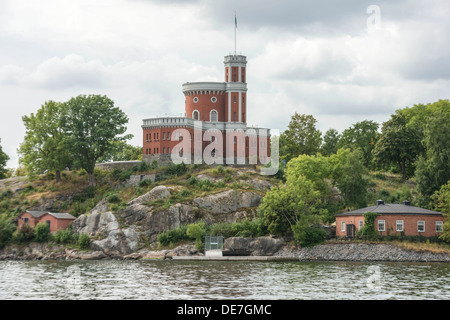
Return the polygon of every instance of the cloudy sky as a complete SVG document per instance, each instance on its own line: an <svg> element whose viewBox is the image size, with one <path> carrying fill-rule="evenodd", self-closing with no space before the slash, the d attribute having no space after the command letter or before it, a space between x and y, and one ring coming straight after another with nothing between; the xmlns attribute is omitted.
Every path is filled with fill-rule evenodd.
<svg viewBox="0 0 450 320"><path fill-rule="evenodd" d="M398 108L450 98L450 2L446 0L343 0L339 1L259 0L76 0L0 0L0 135L2 148L11 158L8 167L18 167L16 150L25 137L22 116L36 112L46 100L65 101L80 94L106 94L129 116L128 131L136 136L130 143L141 146L141 119L161 115L180 115L184 113L183 83L197 81L224 81L223 57L234 51L234 13L238 13L237 50L248 57L248 123L274 129L285 130L293 112L312 114L318 120L317 127L324 132L331 127L341 131L355 123L367 119L382 123Z"/></svg>

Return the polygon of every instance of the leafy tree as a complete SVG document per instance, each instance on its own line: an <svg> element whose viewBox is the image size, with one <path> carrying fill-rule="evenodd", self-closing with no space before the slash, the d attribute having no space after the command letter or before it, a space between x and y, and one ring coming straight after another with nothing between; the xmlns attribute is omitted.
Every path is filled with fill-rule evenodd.
<svg viewBox="0 0 450 320"><path fill-rule="evenodd" d="M114 147L104 156L97 160L98 163L108 162L115 161L125 161L142 160L142 147L130 145L124 141L114 142Z"/></svg>
<svg viewBox="0 0 450 320"><path fill-rule="evenodd" d="M29 116L24 116L22 119L26 129L26 134L23 142L19 147L18 152L21 156L19 162L25 166L28 174L32 176L41 173L46 170L55 171L56 181L61 182L61 177L60 172L66 168L71 162L70 148L66 132L64 130L64 125L67 118L67 109L64 103L48 101L34 114L33 113Z"/></svg>
<svg viewBox="0 0 450 320"><path fill-rule="evenodd" d="M365 176L367 172L366 168L362 165L361 160L362 156L359 150L352 151L346 147L338 150L337 154L331 156L330 160L332 164L332 175L334 184L336 184L340 191L345 203L349 206L354 207L362 207L366 205L367 197L367 192L368 182Z"/></svg>
<svg viewBox="0 0 450 320"><path fill-rule="evenodd" d="M1 214L0 217L0 248L1 248L9 242L12 238L13 234L16 229L16 227L12 224L10 220L6 214Z"/></svg>
<svg viewBox="0 0 450 320"><path fill-rule="evenodd" d="M8 155L7 154L3 152L1 145L0 146L0 179L3 179L7 177L8 173L8 169L6 169L6 165L8 160L10 159ZM0 141L1 143L1 138Z"/></svg>
<svg viewBox="0 0 450 320"><path fill-rule="evenodd" d="M331 170L330 164L327 158L319 154L316 156L301 155L295 158L288 162L285 174L286 178L290 180L295 180L298 176L302 175L309 180L314 183L314 188L319 191L323 194L329 193L325 179L329 177Z"/></svg>
<svg viewBox="0 0 450 320"><path fill-rule="evenodd" d="M435 209L443 213L445 217L444 227L444 231L440 238L446 242L450 242L450 179L448 183L442 186L439 191L436 191L431 198L433 199L435 205Z"/></svg>
<svg viewBox="0 0 450 320"><path fill-rule="evenodd" d="M117 107L114 106L114 102L106 96L96 95L80 95L67 101L68 111L67 131L70 135L70 143L76 163L88 173L89 186L96 186L96 180L94 174L95 165L100 158L108 154L116 148L116 144L126 140L131 139L132 135L123 135L127 129L125 125L128 121L126 114Z"/></svg>
<svg viewBox="0 0 450 320"><path fill-rule="evenodd" d="M372 150L373 150L378 138L378 133L377 131L379 126L376 122L368 120L363 120L365 121L358 122L349 128L344 130L338 144L338 150L344 147L348 147L352 150L359 149L361 152L364 160L364 164L367 169L370 165L373 157L372 154Z"/></svg>
<svg viewBox="0 0 450 320"><path fill-rule="evenodd" d="M325 212L319 208L321 203L321 193L316 188L315 184L303 175L296 176L292 175L286 180L286 183L272 188L268 191L262 200L259 209L263 216L264 223L267 227L268 231L273 234L283 234L289 231L294 231L298 232L302 228L317 221L317 218Z"/></svg>
<svg viewBox="0 0 450 320"><path fill-rule="evenodd" d="M279 140L280 148L280 158L287 161L302 154L312 155L317 154L320 148L321 142L321 133L315 126L317 120L312 115L308 115L295 113L292 117L287 130L282 133Z"/></svg>
<svg viewBox="0 0 450 320"><path fill-rule="evenodd" d="M407 120L405 115L401 113L395 113L387 122L383 123L382 132L372 152L376 163L383 165L389 165L394 163L398 166L402 176L403 182L406 181L406 178L412 176L415 167L414 163L423 151L420 134L417 129L407 126Z"/></svg>
<svg viewBox="0 0 450 320"><path fill-rule="evenodd" d="M191 238L196 240L196 246L197 250L201 251L203 248L202 243L203 245L203 239L206 234L206 230L207 228L205 222L201 221L196 223L190 224L187 227L186 234Z"/></svg>
<svg viewBox="0 0 450 320"><path fill-rule="evenodd" d="M450 102L447 100L441 100L432 104L429 109L431 114L428 117L424 129L424 135L423 144L425 148L425 155L419 158L417 163L416 176L418 185L418 189L424 196L430 196L436 191L440 189L442 185L446 184L450 177Z"/></svg>
<svg viewBox="0 0 450 320"><path fill-rule="evenodd" d="M340 140L341 136L336 129L331 128L325 132L325 134L323 138L323 143L321 147L321 153L326 156L329 156L333 154L336 154L338 149L338 144Z"/></svg>

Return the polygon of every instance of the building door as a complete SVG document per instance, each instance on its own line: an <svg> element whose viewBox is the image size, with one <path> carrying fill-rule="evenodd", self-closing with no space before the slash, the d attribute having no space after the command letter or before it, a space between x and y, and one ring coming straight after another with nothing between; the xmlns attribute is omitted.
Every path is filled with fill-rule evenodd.
<svg viewBox="0 0 450 320"><path fill-rule="evenodd" d="M354 238L355 234L355 225L353 224L347 224L346 227L346 236L349 238Z"/></svg>

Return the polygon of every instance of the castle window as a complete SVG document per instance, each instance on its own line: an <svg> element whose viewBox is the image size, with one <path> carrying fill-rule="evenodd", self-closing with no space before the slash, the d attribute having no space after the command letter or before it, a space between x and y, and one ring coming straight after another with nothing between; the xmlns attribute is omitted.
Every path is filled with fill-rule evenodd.
<svg viewBox="0 0 450 320"><path fill-rule="evenodd" d="M213 122L217 122L218 120L218 114L216 110L212 110L210 114L210 121Z"/></svg>
<svg viewBox="0 0 450 320"><path fill-rule="evenodd" d="M195 110L193 113L192 118L195 120L199 120L199 111Z"/></svg>
<svg viewBox="0 0 450 320"><path fill-rule="evenodd" d="M166 134L167 133L163 132L163 140L166 140Z"/></svg>

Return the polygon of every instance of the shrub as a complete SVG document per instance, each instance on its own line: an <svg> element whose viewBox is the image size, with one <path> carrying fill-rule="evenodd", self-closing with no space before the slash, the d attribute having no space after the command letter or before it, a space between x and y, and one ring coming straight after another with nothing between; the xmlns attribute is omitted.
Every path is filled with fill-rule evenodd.
<svg viewBox="0 0 450 320"><path fill-rule="evenodd" d="M18 244L25 243L31 241L34 237L34 229L28 224L24 224L13 233L13 237L12 240L16 243L20 243Z"/></svg>
<svg viewBox="0 0 450 320"><path fill-rule="evenodd" d="M203 241L204 237L206 234L207 227L205 223L206 222L201 221L200 222L189 224L186 231L187 236L188 236L193 239L196 240L196 247L200 252L203 248Z"/></svg>
<svg viewBox="0 0 450 320"><path fill-rule="evenodd" d="M169 230L163 232L158 235L157 240L161 245L166 246L173 244L180 241L189 239L189 238L186 233L187 229L187 225L184 225L177 228Z"/></svg>
<svg viewBox="0 0 450 320"><path fill-rule="evenodd" d="M2 215L1 217L0 215L0 248L1 248L8 243L12 239L13 235L14 232L16 228L15 227L7 217L6 215Z"/></svg>
<svg viewBox="0 0 450 320"><path fill-rule="evenodd" d="M86 249L89 248L90 240L90 239L89 235L85 233L81 233L78 237L77 244L78 242L78 246L82 249Z"/></svg>
<svg viewBox="0 0 450 320"><path fill-rule="evenodd" d="M108 197L108 202L111 203L117 203L121 201L118 195L114 194Z"/></svg>
<svg viewBox="0 0 450 320"><path fill-rule="evenodd" d="M357 237L360 238L370 240L374 240L379 238L378 234L375 228L375 221L378 215L377 213L373 212L368 212L364 213L364 225L362 229L357 232Z"/></svg>
<svg viewBox="0 0 450 320"><path fill-rule="evenodd" d="M58 229L54 236L54 239L56 243L66 244L71 242L75 239L74 238L71 228L68 228L64 230L62 229Z"/></svg>
<svg viewBox="0 0 450 320"><path fill-rule="evenodd" d="M320 244L324 242L327 238L327 232L323 229L320 227L312 226L308 228L305 228L301 234L298 238L299 242L302 246L312 246Z"/></svg>
<svg viewBox="0 0 450 320"><path fill-rule="evenodd" d="M140 181L138 186L141 187L147 187L151 185L153 183L151 179L145 179L141 181Z"/></svg>
<svg viewBox="0 0 450 320"><path fill-rule="evenodd" d="M44 242L49 240L51 235L50 232L50 228L48 224L44 221L45 222L41 222L36 225L34 231L34 239L38 242Z"/></svg>

